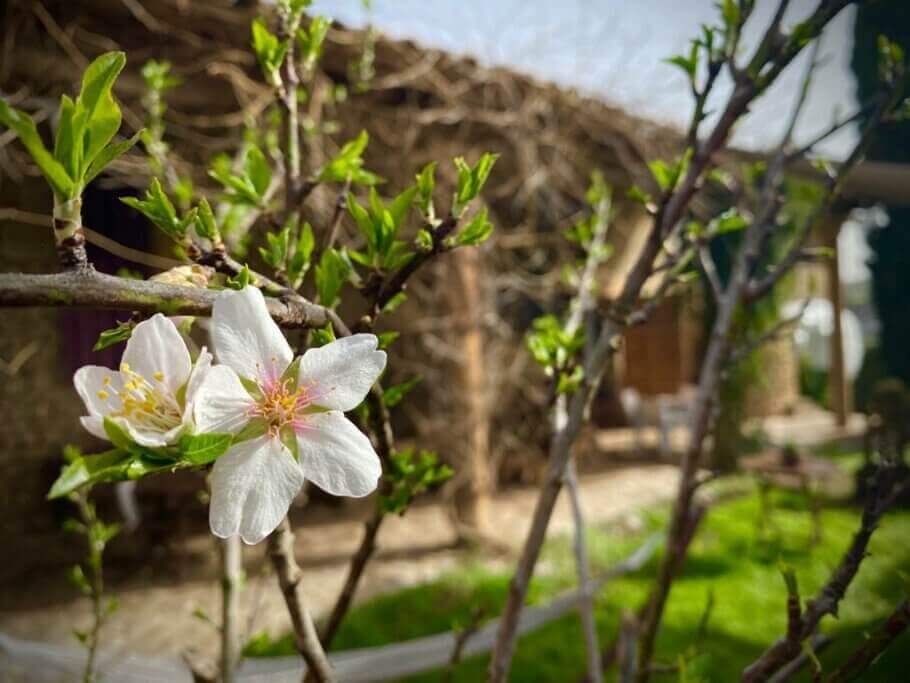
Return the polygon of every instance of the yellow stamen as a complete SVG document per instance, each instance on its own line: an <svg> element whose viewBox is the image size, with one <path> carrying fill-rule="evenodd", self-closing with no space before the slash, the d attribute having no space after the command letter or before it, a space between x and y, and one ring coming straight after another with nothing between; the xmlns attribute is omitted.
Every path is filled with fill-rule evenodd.
<svg viewBox="0 0 910 683"><path fill-rule="evenodd" d="M104 391L105 390L101 390L97 392L97 396L102 400L107 400L109 396L108 392Z"/></svg>
<svg viewBox="0 0 910 683"><path fill-rule="evenodd" d="M164 373L160 371L154 373L154 379L160 382L164 380Z"/></svg>

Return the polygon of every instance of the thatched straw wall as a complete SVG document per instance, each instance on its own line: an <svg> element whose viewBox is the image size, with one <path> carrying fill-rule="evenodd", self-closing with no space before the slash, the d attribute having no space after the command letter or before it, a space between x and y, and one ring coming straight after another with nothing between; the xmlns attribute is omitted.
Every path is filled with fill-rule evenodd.
<svg viewBox="0 0 910 683"><path fill-rule="evenodd" d="M500 69L483 69L471 61L380 38L375 48L375 76L363 93L351 79L351 65L363 54L364 34L335 27L310 102L327 101L322 117L312 105L313 122L328 133L307 138L307 162L313 167L363 127L371 133L367 165L388 180L389 192L402 189L424 163L436 159L451 184L450 158L460 154L472 160L485 150L502 155L484 196L498 227L497 237L482 249L480 301L469 304L469 315L447 315L459 302L457 262L442 263L412 287L410 299L393 322L411 335L401 346L403 360L393 370L398 378L419 372L426 377L420 397L398 417L403 434L458 458L452 448L466 432L464 400L445 378L456 371L465 326L481 327L488 381L482 400L492 416L491 446L496 460L513 453L535 459L543 445L545 387L527 357L521 339L531 319L559 299L559 232L581 208L590 171L600 168L621 197L632 182L648 187L647 159L671 156L679 138L674 132L629 116L600 102ZM104 50L125 49L130 62L115 91L124 105L126 129L142 127L140 66L148 59L169 60L186 84L169 95L168 132L181 166L205 186L204 167L213 154L232 150L249 118L263 115L269 96L247 45L253 8L235 8L216 0L83 0L79 2L12 0L5 5L0 48L0 89L22 108L53 112L60 92L71 92L87 60ZM63 442L81 440L75 420L78 410L64 368L54 367L62 314L44 311L8 313L0 353L8 359L31 342L37 330L45 340L41 352L0 389L3 404L17 404L16 423L41 429L27 440L9 434L17 428L0 425L0 467L16 467L17 476L28 481L18 505L41 510L42 463L57 453ZM50 270L54 267L50 231L12 220L0 232L2 269ZM0 207L16 206L25 197L28 211L47 212L49 203L18 147L0 137ZM621 202L610 237L617 250L606 277L608 294L633 256L644 218L637 207ZM145 162L136 154L116 166L106 185L143 187L147 181ZM312 224L323 225L334 194L320 190L313 204ZM123 226L103 226L116 240L151 250L157 242L135 241L135 223L129 235ZM338 85L347 85L348 99L339 106L326 97ZM47 420L40 405L53 405L57 420ZM123 214L99 211L100 217Z"/></svg>

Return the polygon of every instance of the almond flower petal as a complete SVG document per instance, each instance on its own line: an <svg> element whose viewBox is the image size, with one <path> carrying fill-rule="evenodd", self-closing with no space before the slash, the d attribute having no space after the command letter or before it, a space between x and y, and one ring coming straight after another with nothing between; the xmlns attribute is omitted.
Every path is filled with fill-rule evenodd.
<svg viewBox="0 0 910 683"><path fill-rule="evenodd" d="M271 533L287 513L290 505L304 483L303 473L291 454L280 441L266 435L234 446L214 464L211 476L210 526L214 535L223 538L238 535L248 544L258 543Z"/></svg>
<svg viewBox="0 0 910 683"><path fill-rule="evenodd" d="M97 366L85 366L74 373L74 384L89 413L81 421L86 430L103 440L108 438L104 428L104 419L109 419L118 424L139 445L156 448L173 444L192 423L192 397L211 365L211 355L204 348L196 364L192 364L186 345L172 321L158 314L137 325L127 345L119 371ZM186 390L184 398L177 397L184 386Z"/></svg>
<svg viewBox="0 0 910 683"><path fill-rule="evenodd" d="M173 395L187 382L192 368L192 361L183 339L173 322L162 314L156 314L149 319L139 323L133 331L127 343L122 360L125 365L136 373L150 380L159 372L163 377L162 382Z"/></svg>
<svg viewBox="0 0 910 683"><path fill-rule="evenodd" d="M312 387L315 405L344 412L352 410L360 404L386 367L386 352L377 350L378 338L371 334L357 334L336 340L324 346L308 349L301 358L298 383L303 386Z"/></svg>
<svg viewBox="0 0 910 683"><path fill-rule="evenodd" d="M298 446L300 458L300 466L306 478L328 493L338 496L364 497L376 489L381 472L381 465L369 439L340 412L330 411L309 416L304 426L298 430Z"/></svg>
<svg viewBox="0 0 910 683"><path fill-rule="evenodd" d="M239 291L225 291L215 300L212 317L212 335L216 357L219 363L228 365L242 377L262 381L276 381L292 361L293 354L282 332L271 318L260 290L254 287L246 287Z"/></svg>
<svg viewBox="0 0 910 683"><path fill-rule="evenodd" d="M198 388L194 405L194 413L197 430L201 432L216 432L237 433L249 422L251 409L254 405L254 401L242 384L235 371L225 365L216 365L208 372Z"/></svg>
<svg viewBox="0 0 910 683"><path fill-rule="evenodd" d="M380 462L368 438L340 413L358 406L385 367L386 357L374 335L355 335L309 351L301 359L298 377L283 377L292 360L292 353L278 326L271 319L260 291L249 287L239 291L225 291L216 300L211 321L216 358L225 365L214 365L197 389L194 412L198 430L238 433L254 418L266 433L237 443L212 466L210 521L213 534L223 537L239 534L246 543L257 543L277 527L306 478L331 494L359 497L374 491L382 472ZM299 464L285 445L288 436L297 440Z"/></svg>

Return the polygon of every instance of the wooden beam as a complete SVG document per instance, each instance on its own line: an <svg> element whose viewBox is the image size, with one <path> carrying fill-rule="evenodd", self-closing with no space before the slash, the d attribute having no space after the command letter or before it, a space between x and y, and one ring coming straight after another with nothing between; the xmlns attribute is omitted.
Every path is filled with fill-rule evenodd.
<svg viewBox="0 0 910 683"><path fill-rule="evenodd" d="M826 261L828 297L831 304L833 313L833 332L830 339L830 361L828 391L829 405L834 412L839 426L846 426L851 409L851 388L846 371L844 348L842 319L843 303L843 291L840 279L840 257L837 243L840 229L847 216L845 212L831 211L822 227L826 243L832 250L832 257Z"/></svg>

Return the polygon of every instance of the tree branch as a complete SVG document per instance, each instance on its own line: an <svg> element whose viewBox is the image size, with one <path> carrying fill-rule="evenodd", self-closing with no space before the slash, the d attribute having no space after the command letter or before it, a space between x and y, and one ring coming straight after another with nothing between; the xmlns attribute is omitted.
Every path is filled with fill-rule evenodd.
<svg viewBox="0 0 910 683"><path fill-rule="evenodd" d="M278 579L292 622L295 635L295 646L306 662L309 675L313 675L319 683L333 683L336 679L330 664L320 643L312 617L307 607L300 584L302 573L295 559L293 546L294 538L289 521L286 516L279 526L268 538L268 552Z"/></svg>
<svg viewBox="0 0 910 683"><path fill-rule="evenodd" d="M0 307L60 307L134 311L149 315L153 314L211 316L212 306L219 292L215 290L174 285L146 280L136 280L108 275L91 270L83 270L52 274L0 273ZM319 328L331 323L334 327L338 321L337 316L326 308L313 304L298 296L293 299L283 300L268 298L266 302L270 315L281 326L287 328Z"/></svg>
<svg viewBox="0 0 910 683"><path fill-rule="evenodd" d="M905 599L895 609L883 624L857 648L847 660L826 679L826 683L847 683L855 679L872 665L875 661L886 649L910 624L910 603Z"/></svg>
<svg viewBox="0 0 910 683"><path fill-rule="evenodd" d="M892 476L894 465L886 463L880 466L876 473L863 511L861 523L842 559L816 597L808 602L796 626L788 628L788 633L772 645L757 659L744 670L740 683L757 683L767 681L769 677L799 654L801 642L814 633L823 617L837 614L838 606L866 556L869 541L883 515L893 501L892 489L893 485Z"/></svg>

